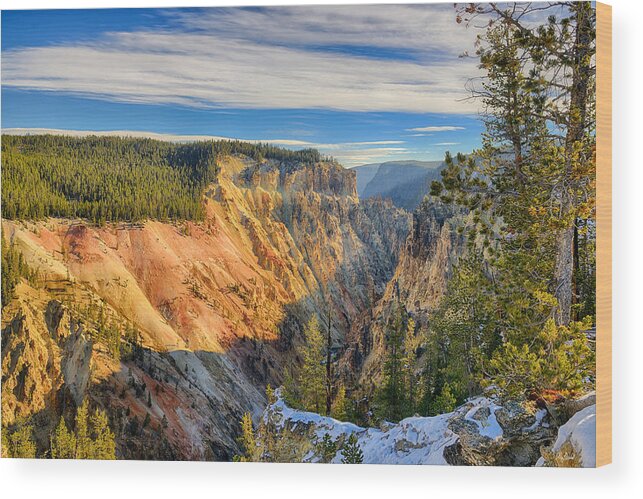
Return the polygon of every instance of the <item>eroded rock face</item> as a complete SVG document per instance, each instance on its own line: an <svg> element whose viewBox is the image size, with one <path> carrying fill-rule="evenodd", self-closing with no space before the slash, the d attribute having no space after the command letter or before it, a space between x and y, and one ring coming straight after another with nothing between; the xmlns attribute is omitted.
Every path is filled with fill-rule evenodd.
<svg viewBox="0 0 643 499"><path fill-rule="evenodd" d="M120 224L101 228L74 221L52 219L36 223L3 221L3 232L19 248L28 264L42 275L42 289L17 289L17 302L3 309L3 394L3 422L31 415L51 407L53 425L64 409L73 420L73 407L88 397L95 406L106 408L117 437L117 455L128 458L229 459L238 451L239 418L247 411L258 414L265 405L264 386L281 383L286 367L298 362L292 351L301 340L303 326L314 312L324 316L330 307L334 341L339 346L355 321L380 297L392 275L411 223L409 214L381 200L360 204L355 192L355 174L333 163L310 165L257 162L244 157L230 157L221 162L218 179L205 193L206 218L203 222L170 224L152 221L137 225ZM135 326L140 334L144 354L118 362L111 358L104 344L90 342L86 331L74 324L62 303L70 298L86 308L90 303L107 309L118 321ZM145 430L139 428L148 414L150 421Z"/></svg>
<svg viewBox="0 0 643 499"><path fill-rule="evenodd" d="M17 419L28 417L35 413L55 411L57 395L63 384L61 357L63 339L58 334L58 327L52 330L48 329L43 322L44 315L39 306L44 306L43 296L25 284L20 284L17 288L17 298L3 310L3 316L7 317L2 329L2 424L10 424Z"/></svg>
<svg viewBox="0 0 643 499"><path fill-rule="evenodd" d="M344 371L359 373L360 383L365 385L381 376L385 349L385 330L399 302L403 304L405 308L413 318L418 328L425 328L429 321L431 313L436 309L445 291L453 266L465 252L465 243L463 237L457 233L456 228L460 222L459 217L449 208L426 199L413 214L411 230L402 248L396 268L381 297L367 315L362 316L360 321L354 323L349 340L349 347L343 361Z"/></svg>

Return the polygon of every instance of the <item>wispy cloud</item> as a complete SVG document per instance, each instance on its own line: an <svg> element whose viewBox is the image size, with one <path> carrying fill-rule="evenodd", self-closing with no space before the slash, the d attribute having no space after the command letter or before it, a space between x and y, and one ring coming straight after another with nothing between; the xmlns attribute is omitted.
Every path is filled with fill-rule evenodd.
<svg viewBox="0 0 643 499"><path fill-rule="evenodd" d="M355 111L380 111L466 113L475 111L473 103L465 99L464 83L479 72L473 60L458 58L457 54L470 47L473 34L455 23L453 9L448 6L416 6L357 6L294 7L265 9L212 9L195 12L171 11L177 25L172 29L109 33L94 41L15 49L2 53L3 86L69 93L101 99L132 103L174 104L204 108L221 107L255 109L329 109ZM390 51L395 55L383 61L381 55ZM374 47L385 51L365 50Z"/></svg>
<svg viewBox="0 0 643 499"><path fill-rule="evenodd" d="M449 146L460 145L460 143L456 142L443 142L434 144L432 145L436 146Z"/></svg>
<svg viewBox="0 0 643 499"><path fill-rule="evenodd" d="M436 132L453 131L464 130L464 127L456 126L428 126L424 127L420 127L407 129L407 131L424 132Z"/></svg>

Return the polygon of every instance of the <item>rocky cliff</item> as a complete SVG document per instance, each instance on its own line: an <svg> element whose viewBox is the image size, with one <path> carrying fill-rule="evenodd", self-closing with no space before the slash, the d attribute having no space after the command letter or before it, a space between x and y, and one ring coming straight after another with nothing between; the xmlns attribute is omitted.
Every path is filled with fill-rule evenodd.
<svg viewBox="0 0 643 499"><path fill-rule="evenodd" d="M218 178L204 193L206 216L204 222L123 224L96 228L81 221L52 219L41 222L3 221L3 235L20 250L29 266L38 272L38 283L30 287L25 281L18 286L15 300L2 309L3 423L34 416L54 424L84 397L107 410L117 437L117 455L127 458L228 459L237 451L238 420L245 410L258 414L264 406L265 383L280 384L286 365L298 362L292 349L301 339L300 331L312 313L331 313L334 341L341 346L351 327L381 297L394 271L410 225L409 214L383 201L358 202L354 174L331 162L304 165L234 156L220 160ZM96 310L117 330L136 329L139 339L134 352L116 357L97 331ZM38 433L40 447L45 447L46 424Z"/></svg>
<svg viewBox="0 0 643 499"><path fill-rule="evenodd" d="M402 304L415 321L418 329L426 327L445 290L453 266L465 251L465 240L456 230L461 218L451 208L432 202L427 198L413 213L411 230L402 249L397 266L381 297L367 315L361 317L361 321L355 323L348 341L348 347L343 359L344 371L359 373L359 384L366 387L377 381L381 374L385 347L385 329L398 303Z"/></svg>

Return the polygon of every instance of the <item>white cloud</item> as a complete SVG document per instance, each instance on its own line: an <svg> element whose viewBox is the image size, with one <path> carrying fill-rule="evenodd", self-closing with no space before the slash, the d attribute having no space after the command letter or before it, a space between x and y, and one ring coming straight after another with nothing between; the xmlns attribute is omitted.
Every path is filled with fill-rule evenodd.
<svg viewBox="0 0 643 499"><path fill-rule="evenodd" d="M428 126L424 127L420 127L408 129L406 131L425 132L434 132L453 131L464 130L464 127L456 126Z"/></svg>
<svg viewBox="0 0 643 499"><path fill-rule="evenodd" d="M368 6L289 7L263 10L231 9L208 10L190 14L178 11L169 11L178 23L177 29L111 33L94 41L15 49L3 52L2 64L3 86L71 93L102 99L134 103L162 103L201 107L284 109L310 108L356 111L383 111L461 113L475 112L474 104L466 99L465 82L479 73L474 61L456 57L459 53L471 47L473 33L456 24L452 7L443 6ZM365 49L364 54L373 55L372 46L388 50L407 58L380 59L355 55L355 50ZM338 46L352 46L351 54L342 51Z"/></svg>
<svg viewBox="0 0 643 499"><path fill-rule="evenodd" d="M460 145L460 143L456 142L443 142L434 144L432 145L436 146L449 146Z"/></svg>

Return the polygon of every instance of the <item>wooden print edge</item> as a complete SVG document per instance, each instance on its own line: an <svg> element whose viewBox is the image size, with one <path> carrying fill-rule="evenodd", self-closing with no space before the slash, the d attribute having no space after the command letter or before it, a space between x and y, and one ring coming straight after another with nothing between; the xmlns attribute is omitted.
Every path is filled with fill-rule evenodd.
<svg viewBox="0 0 643 499"><path fill-rule="evenodd" d="M612 224L612 51L612 6L597 2L596 7L597 24L596 85L597 140L596 163L597 227L597 246L596 250L597 268L596 293L597 328L596 341L596 385L597 397L596 430L596 465L601 466L612 462Z"/></svg>

